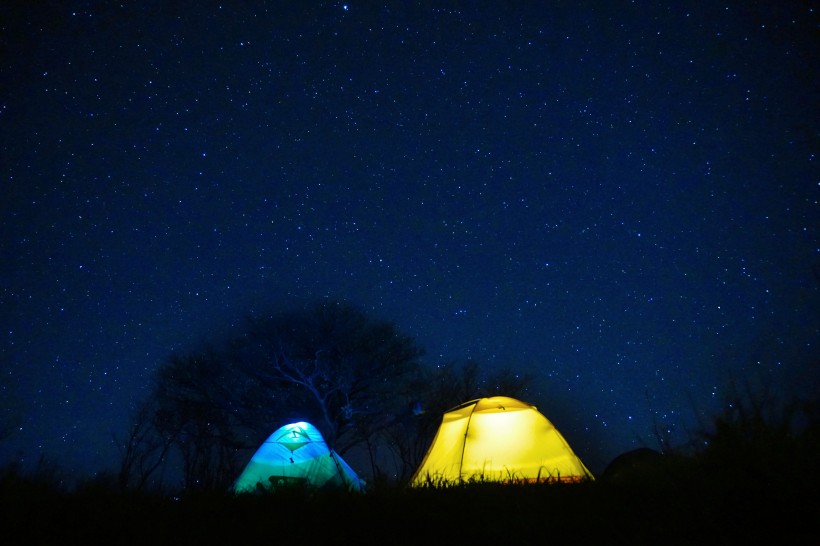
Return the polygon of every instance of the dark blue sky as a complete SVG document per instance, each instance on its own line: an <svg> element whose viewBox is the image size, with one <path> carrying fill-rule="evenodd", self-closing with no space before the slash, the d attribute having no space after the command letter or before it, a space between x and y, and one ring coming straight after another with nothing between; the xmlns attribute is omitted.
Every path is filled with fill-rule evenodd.
<svg viewBox="0 0 820 546"><path fill-rule="evenodd" d="M654 422L671 427L680 441L721 406L729 381L751 379L785 398L817 391L820 269L818 135L818 9L810 2L539 2L502 3L325 2L66 2L0 6L0 236L0 306L3 418L20 424L0 445L2 460L34 461L42 454L84 474L111 468L118 458L111 434L122 435L134 404L146 394L152 372L168 355L229 334L248 312L285 308L323 297L348 300L416 337L431 364L470 357L489 367L508 366L536 376L529 395L595 472L616 454L652 440Z"/></svg>

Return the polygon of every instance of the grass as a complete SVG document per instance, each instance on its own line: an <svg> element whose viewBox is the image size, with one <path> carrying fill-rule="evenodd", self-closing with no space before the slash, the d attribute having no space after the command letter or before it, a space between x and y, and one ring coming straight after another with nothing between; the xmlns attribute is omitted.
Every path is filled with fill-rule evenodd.
<svg viewBox="0 0 820 546"><path fill-rule="evenodd" d="M596 481L531 483L517 479L505 484L476 479L463 484L443 483L414 488L382 483L363 494L340 491L316 491L303 487L285 488L269 494L236 496L222 492L172 495L123 491L104 480L86 483L68 492L58 485L59 473L24 475L11 466L0 472L0 504L4 544L228 544L285 543L289 544L424 545L467 542L530 544L751 544L773 534L776 543L813 543L820 530L820 413L814 405L799 429L789 425L792 418L773 420L758 411L733 411L715 419L712 430L704 434L699 452L639 457L615 477L601 476Z"/></svg>
<svg viewBox="0 0 820 546"><path fill-rule="evenodd" d="M713 480L712 471L699 462L688 460L663 469L671 478L660 481L640 480L616 485L599 480L580 483L503 484L476 481L465 485L413 488L385 486L365 494L297 489L265 495L236 495L204 493L176 498L155 494L140 494L99 486L64 492L7 472L0 483L0 508L4 516L5 544L108 543L120 544L237 543L248 541L351 544L439 544L445 541L515 541L519 544L564 543L684 544L705 543L734 543L756 539L773 531L782 540L808 539L817 535L820 504L815 493L817 484L801 483L762 484L756 481Z"/></svg>

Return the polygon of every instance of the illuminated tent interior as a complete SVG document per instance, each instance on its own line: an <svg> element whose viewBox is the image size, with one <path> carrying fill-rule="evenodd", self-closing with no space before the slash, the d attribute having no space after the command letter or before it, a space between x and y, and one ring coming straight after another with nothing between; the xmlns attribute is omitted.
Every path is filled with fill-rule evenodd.
<svg viewBox="0 0 820 546"><path fill-rule="evenodd" d="M233 491L237 493L249 492L298 485L303 485L318 489L338 487L363 492L365 485L355 472L336 452L329 448L321 434L315 426L305 422L297 422L280 427L260 446L233 485Z"/></svg>
<svg viewBox="0 0 820 546"><path fill-rule="evenodd" d="M420 466L411 480L411 486L458 484L475 480L508 482L563 481L572 482L594 478L553 424L532 405L507 397L497 396L467 402L445 413L438 431Z"/></svg>

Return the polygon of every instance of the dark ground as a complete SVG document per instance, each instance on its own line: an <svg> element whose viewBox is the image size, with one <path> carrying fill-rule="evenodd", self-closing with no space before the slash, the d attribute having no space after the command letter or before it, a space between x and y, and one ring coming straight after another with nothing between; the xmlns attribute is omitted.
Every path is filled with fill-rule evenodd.
<svg viewBox="0 0 820 546"><path fill-rule="evenodd" d="M694 452L672 451L662 454L645 448L616 457L596 480L578 483L504 484L480 482L448 487L411 489L397 485L374 483L365 494L290 488L266 494L237 496L225 493L138 492L119 489L112 477L78 483L69 489L58 486L60 476L53 472L26 474L11 466L0 470L0 520L3 544L174 544L280 544L290 546L333 544L375 545L480 544L757 544L764 540L780 544L815 544L820 531L820 413L816 404L808 406L800 433L783 420L764 419L759 404L736 404L737 414L715 419L711 434L702 435L701 448Z"/></svg>
<svg viewBox="0 0 820 546"><path fill-rule="evenodd" d="M265 542L275 544L442 544L480 541L484 543L550 544L736 544L760 541L762 536L776 535L778 543L807 543L817 538L820 506L816 492L817 477L793 483L722 479L704 470L669 468L655 470L636 479L575 484L502 485L485 483L438 489L381 488L363 495L328 492L287 491L269 495L236 497L219 494L200 494L181 497L118 492L114 488L91 484L67 494L40 482L8 474L3 479L0 501L7 544L200 544Z"/></svg>

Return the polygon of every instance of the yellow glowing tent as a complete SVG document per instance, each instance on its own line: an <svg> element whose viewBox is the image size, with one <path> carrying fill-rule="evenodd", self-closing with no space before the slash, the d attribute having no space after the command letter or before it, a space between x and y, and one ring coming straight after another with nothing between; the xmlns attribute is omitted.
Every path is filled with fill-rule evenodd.
<svg viewBox="0 0 820 546"><path fill-rule="evenodd" d="M411 480L411 486L454 484L474 480L512 482L523 481L579 481L583 479L593 479L592 475L551 422L531 405L509 397L497 396L467 402L445 413L439 429L423 461Z"/></svg>

